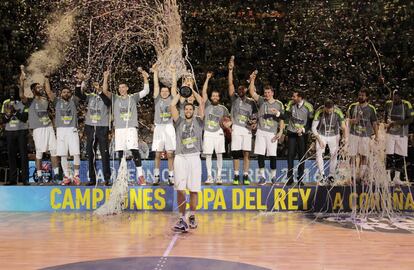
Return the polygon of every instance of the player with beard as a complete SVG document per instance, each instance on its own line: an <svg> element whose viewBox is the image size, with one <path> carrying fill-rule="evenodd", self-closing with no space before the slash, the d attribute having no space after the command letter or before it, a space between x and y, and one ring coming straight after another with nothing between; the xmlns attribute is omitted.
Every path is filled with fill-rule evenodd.
<svg viewBox="0 0 414 270"><path fill-rule="evenodd" d="M42 171L42 163L43 153L50 151L55 183L59 177L59 160L56 154L56 138L52 123L51 117L49 115L49 102L45 96L44 87L38 83L34 83L30 85L30 88L33 93L33 98L26 97L24 93L24 84L26 77L22 68L20 79L20 97L23 103L29 107L28 117L29 119L29 128L33 130L33 138L36 150L36 176L40 185L46 182ZM44 85L49 85L49 78L45 75Z"/></svg>
<svg viewBox="0 0 414 270"><path fill-rule="evenodd" d="M171 111L176 131L176 153L174 161L175 183L175 188L177 192L177 203L181 216L173 229L180 232L187 232L189 228L195 229L197 226L195 215L198 193L201 189L201 163L200 154L202 150L202 137L204 122L204 105L202 101L199 105L199 115L194 117L194 104L187 103L184 108L185 118L180 117L176 106L181 95L177 94L174 98L171 104ZM190 190L190 211L188 220L186 214L186 190Z"/></svg>
<svg viewBox="0 0 414 270"><path fill-rule="evenodd" d="M204 116L205 114L204 129L203 153L206 157L206 164L208 177L205 184L212 184L215 182L221 186L222 182L221 176L223 163L223 154L225 151L225 139L223 130L220 126L220 122L224 116L229 116L229 113L226 107L220 104L221 93L217 90L213 89L209 100L208 95L208 84L213 74L212 72L208 72L203 87L202 94L204 104L205 102ZM215 180L212 175L212 157L214 150L217 158L217 176Z"/></svg>
<svg viewBox="0 0 414 270"><path fill-rule="evenodd" d="M51 89L49 81L47 81L45 85L45 90L48 97L55 107L55 122L57 137L57 148L56 153L61 159L61 163L64 175L62 185L68 185L72 183L79 186L81 183L79 174L80 164L80 149L79 136L77 127L78 123L77 114L77 107L79 103L79 99L73 95L72 91L67 87L63 87L60 93L60 97L56 97L55 93ZM74 172L69 171L68 155L73 156Z"/></svg>
<svg viewBox="0 0 414 270"><path fill-rule="evenodd" d="M249 90L252 97L258 104L259 108L258 123L258 129L256 135L254 153L258 155L259 179L259 185L266 185L266 180L264 171L265 165L265 155L270 158L271 178L272 183L276 184L276 165L277 147L278 141L282 136L284 129L284 108L283 103L276 99L274 99L274 90L270 85L264 86L264 97L261 96L256 93L255 82L257 70L250 75L250 83Z"/></svg>
<svg viewBox="0 0 414 270"><path fill-rule="evenodd" d="M109 71L105 71L103 75L103 85L101 88L98 82L93 82L93 92L89 93L84 92L86 76L78 70L78 74L76 75L77 83L75 94L83 101L87 104L87 111L85 119L85 126L84 131L87 138L86 147L88 159L89 179L88 186L92 186L96 185L96 152L98 145L101 156L102 166L105 186L111 185L110 181L111 175L109 155L109 144L108 140L110 119L109 115L111 104L111 94L108 87Z"/></svg>
<svg viewBox="0 0 414 270"><path fill-rule="evenodd" d="M362 181L365 179L367 164L367 155L370 150L370 141L372 135L377 140L378 133L377 116L375 107L368 103L369 94L368 89L363 87L359 92L358 97L358 102L352 103L349 107L347 114L348 121L350 129L349 144L348 153L351 158L351 162L352 176L356 178L357 181ZM356 158L358 154L360 158L360 162L359 171L356 170Z"/></svg>
<svg viewBox="0 0 414 270"><path fill-rule="evenodd" d="M395 90L392 95L392 99L386 102L385 118L386 122L385 126L386 128L386 149L387 159L386 166L390 179L397 185L407 184L400 180L401 171L403 173L404 164L404 160L408 155L408 138L409 124L413 123L414 113L411 103L409 101L402 99L399 91Z"/></svg>
<svg viewBox="0 0 414 270"><path fill-rule="evenodd" d="M162 87L160 88L158 78L158 69L156 65L153 65L152 69L154 78L154 92L153 94L155 110L154 121L155 127L153 136L152 151L156 151L155 157L154 180L154 185L160 185L160 168L161 154L165 151L167 151L168 165L169 176L168 181L169 185L174 185L174 179L173 165L174 157L174 152L176 148L176 136L170 109L171 102L177 93L176 70L172 68L173 83L170 91L169 87Z"/></svg>
<svg viewBox="0 0 414 270"><path fill-rule="evenodd" d="M233 158L234 170L234 174L233 185L239 185L240 181L239 176L240 163L239 159L243 158L243 185L249 185L250 183L248 173L249 171L250 155L252 144L252 133L249 128L249 119L255 111L256 107L254 100L251 99L246 96L247 90L246 86L239 86L236 93L233 80L234 58L232 55L228 66L229 72L228 70L229 95L231 99L231 114L233 126L231 137L231 149Z"/></svg>

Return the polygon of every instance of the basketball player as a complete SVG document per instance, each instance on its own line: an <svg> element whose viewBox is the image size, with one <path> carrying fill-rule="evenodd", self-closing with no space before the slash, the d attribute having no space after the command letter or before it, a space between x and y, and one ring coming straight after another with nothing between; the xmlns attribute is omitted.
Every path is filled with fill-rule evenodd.
<svg viewBox="0 0 414 270"><path fill-rule="evenodd" d="M340 135L340 128L342 131L345 146L347 143L347 134L344 114L342 112L337 106L335 106L333 101L329 99L326 99L323 106L317 109L312 124L312 131L316 139L316 159L320 177L319 184L322 185L333 183L337 164L337 156L339 147ZM328 178L325 177L324 170L323 156L326 146L328 146L330 153L329 174Z"/></svg>
<svg viewBox="0 0 414 270"><path fill-rule="evenodd" d="M348 153L351 158L351 167L353 176L356 181L365 180L365 176L367 165L367 155L370 149L369 147L371 138L374 134L376 141L378 133L377 116L375 107L368 103L369 94L368 89L363 87L359 92L358 97L358 102L352 103L348 109L347 116L350 128L350 132ZM360 162L359 171L356 170L356 158L359 154Z"/></svg>
<svg viewBox="0 0 414 270"><path fill-rule="evenodd" d="M33 138L36 150L36 175L39 184L44 184L47 180L43 177L42 164L43 153L49 151L50 153L54 176L53 180L57 181L59 177L59 161L56 152L56 139L55 132L52 125L52 121L49 115L49 102L45 96L44 87L38 83L34 83L30 85L30 88L33 93L33 98L26 97L24 93L24 84L26 77L22 68L20 79L20 97L23 103L29 107L28 117L29 119L29 128L33 130ZM49 78L46 76L44 80L44 85L49 85Z"/></svg>
<svg viewBox="0 0 414 270"><path fill-rule="evenodd" d="M168 165L169 176L168 181L169 185L173 185L174 183L173 161L174 157L174 152L176 148L176 144L175 131L171 114L170 107L172 99L176 95L177 91L176 72L175 68L172 68L173 83L170 91L169 87L163 87L160 89L158 78L158 67L154 64L152 68L154 79L154 92L153 94L155 110L154 121L155 127L153 137L152 151L156 151L155 157L154 180L154 185L159 185L160 181L160 168L161 154L165 151L167 151Z"/></svg>
<svg viewBox="0 0 414 270"><path fill-rule="evenodd" d="M284 114L284 108L283 103L276 99L274 99L274 90L270 85L264 86L264 98L256 93L255 82L257 72L255 71L250 76L250 81L249 92L253 99L257 102L259 107L258 124L258 129L256 135L254 153L258 155L259 179L258 185L265 185L266 181L264 169L265 167L265 155L270 158L271 178L272 183L276 184L276 165L277 147L278 141L282 136L284 129L284 122L283 118Z"/></svg>
<svg viewBox="0 0 414 270"><path fill-rule="evenodd" d="M101 88L97 82L93 83L93 93L84 93L84 85L85 77L79 70L77 76L78 81L75 93L82 100L87 104L87 113L85 119L85 127L84 131L87 138L87 144L86 146L88 158L89 178L88 186L92 186L96 185L96 152L98 144L101 157L105 186L111 185L110 180L111 176L109 156L109 144L108 139L110 118L109 115L111 103L111 94L108 89L109 71L105 71L103 75L104 82Z"/></svg>
<svg viewBox="0 0 414 270"><path fill-rule="evenodd" d="M234 170L234 174L233 185L240 185L239 172L239 159L243 158L243 184L247 185L251 184L248 175L250 159L250 153L252 145L252 133L248 126L251 115L255 112L256 106L254 101L246 96L247 90L246 86L239 86L236 93L233 79L234 57L231 57L228 67L229 71L228 75L229 91L229 95L231 99L231 114L233 126L231 141L231 149L233 158Z"/></svg>
<svg viewBox="0 0 414 270"><path fill-rule="evenodd" d="M174 161L175 183L175 188L177 192L177 203L179 208L180 216L179 220L173 229L179 232L187 232L190 228L195 229L197 226L195 215L198 193L201 189L201 164L200 153L202 150L202 141L204 110L204 103L199 103L199 115L194 117L194 104L187 103L184 108L185 117L180 117L176 106L180 98L178 93L174 98L171 104L171 111L174 122L176 133L176 153ZM186 190L190 190L190 213L187 221L186 210Z"/></svg>
<svg viewBox="0 0 414 270"><path fill-rule="evenodd" d="M203 87L202 93L203 101L205 104L204 138L203 143L203 153L206 157L206 164L208 177L205 184L211 184L215 183L221 186L222 182L221 176L223 163L223 154L225 151L225 139L223 130L220 126L221 119L225 116L229 116L229 113L226 107L220 104L221 94L219 90L212 90L209 100L208 93L208 84L213 74L212 72L208 72ZM212 157L214 150L217 158L217 177L214 181L212 174Z"/></svg>
<svg viewBox="0 0 414 270"><path fill-rule="evenodd" d="M145 185L145 180L143 174L141 159L139 152L138 137L138 122L137 103L149 93L149 86L148 73L141 69L138 69L144 81L144 87L142 91L132 94L128 94L129 87L124 83L119 84L119 95L114 95L114 105L113 109L114 113L115 139L115 149L119 154L120 159L123 157L124 151L131 150L134 160L138 178L138 185Z"/></svg>
<svg viewBox="0 0 414 270"><path fill-rule="evenodd" d="M297 179L299 186L303 185L303 178L305 166L304 158L306 147L306 133L310 128L311 124L311 120L313 117L314 110L312 105L304 99L304 94L300 91L293 91L292 99L286 107L286 114L288 121L287 129L288 143L288 169L287 176L288 180L286 184L287 186L294 184L293 175L293 171L294 159L297 153L299 162Z"/></svg>
<svg viewBox="0 0 414 270"><path fill-rule="evenodd" d="M46 93L50 101L54 104L55 110L55 123L57 136L56 153L61 159L61 163L64 175L62 185L68 185L72 183L79 186L81 183L79 175L80 161L80 151L79 136L77 128L78 121L77 120L77 107L80 100L75 96L73 96L72 91L67 87L63 87L60 93L60 97L56 97L55 93L51 89L49 81L46 81L45 88ZM74 175L69 169L68 155L73 156L74 170Z"/></svg>
<svg viewBox="0 0 414 270"><path fill-rule="evenodd" d="M386 163L386 168L391 180L397 185L405 184L400 178L401 172L404 172L404 160L408 155L408 134L409 124L413 122L414 112L410 102L401 98L400 92L396 90L393 93L392 99L386 102L385 118L386 122L385 126L386 128L386 152L387 156Z"/></svg>

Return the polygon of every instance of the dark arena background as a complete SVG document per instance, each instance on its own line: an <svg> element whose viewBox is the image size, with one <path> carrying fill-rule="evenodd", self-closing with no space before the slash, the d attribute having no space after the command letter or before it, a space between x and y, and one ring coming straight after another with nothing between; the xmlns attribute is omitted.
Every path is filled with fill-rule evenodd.
<svg viewBox="0 0 414 270"><path fill-rule="evenodd" d="M0 1L0 100L2 104L0 122L0 269L146 269L150 270L219 269L414 269L414 200L411 188L414 180L414 36L414 2L409 0L346 1L334 0L244 0L187 1L173 0L41 0ZM220 136L208 138L209 128L215 125ZM98 100L109 109L92 113ZM269 123L276 123L274 133L262 131ZM193 101L184 94L190 88L195 106L184 105ZM207 154L208 142L215 145L213 155ZM103 126L96 124L106 113L108 119ZM237 148L238 136L249 142ZM174 141L174 149L167 149L167 141ZM220 107L212 98L218 92ZM122 93L122 85L129 87L127 95ZM166 145L162 150L157 149L160 140ZM172 96L163 97L167 87ZM218 106L224 113L216 116ZM68 148L60 155L62 145ZM263 146L266 156L258 150ZM56 158L52 148L59 150Z"/></svg>

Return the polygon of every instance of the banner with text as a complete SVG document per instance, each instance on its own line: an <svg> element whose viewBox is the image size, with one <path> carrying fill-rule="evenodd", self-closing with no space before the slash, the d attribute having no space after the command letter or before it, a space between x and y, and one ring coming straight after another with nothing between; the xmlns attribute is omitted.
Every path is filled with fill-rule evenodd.
<svg viewBox="0 0 414 270"><path fill-rule="evenodd" d="M243 211L248 210L275 211L297 211L338 212L350 211L354 209L381 209L383 198L362 191L352 192L349 187L337 187L330 189L314 186L297 188L262 186L203 186L198 198L197 209L211 211ZM1 186L0 191L0 211L77 211L94 210L108 200L111 191L110 187L99 187L95 188L82 186L78 187L44 186ZM172 187L168 186L153 187L149 186L131 186L125 202L125 210L136 211L177 211L176 193ZM393 202L395 210L414 211L413 195L408 187L401 189L391 190L389 199Z"/></svg>

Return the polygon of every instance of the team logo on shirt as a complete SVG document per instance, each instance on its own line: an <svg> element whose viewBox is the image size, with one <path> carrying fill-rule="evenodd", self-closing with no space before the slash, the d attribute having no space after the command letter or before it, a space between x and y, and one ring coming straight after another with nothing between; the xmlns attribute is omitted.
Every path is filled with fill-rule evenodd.
<svg viewBox="0 0 414 270"><path fill-rule="evenodd" d="M88 106L89 107L88 109L92 123L96 123L95 124L103 118L101 117L102 111L102 105L99 101L102 99L98 96L96 97L91 99Z"/></svg>
<svg viewBox="0 0 414 270"><path fill-rule="evenodd" d="M170 120L172 116L170 110L169 112L169 108L168 104L164 104L164 102L161 102L160 107L160 117L162 121L162 122L166 122Z"/></svg>
<svg viewBox="0 0 414 270"><path fill-rule="evenodd" d="M191 149L195 147L194 143L198 142L197 141L197 137L195 137L193 123L189 124L187 124L187 123L183 125L182 135L182 139L181 141L185 148L187 149Z"/></svg>
<svg viewBox="0 0 414 270"><path fill-rule="evenodd" d="M120 108L120 117L123 121L127 121L131 119L132 113L128 108L129 107L125 107L121 105Z"/></svg>
<svg viewBox="0 0 414 270"><path fill-rule="evenodd" d="M59 111L61 116L61 120L65 126L71 124L72 120L73 120L73 116L71 107L66 104L62 102L60 106L60 110ZM65 105L67 106L65 108L64 104Z"/></svg>

